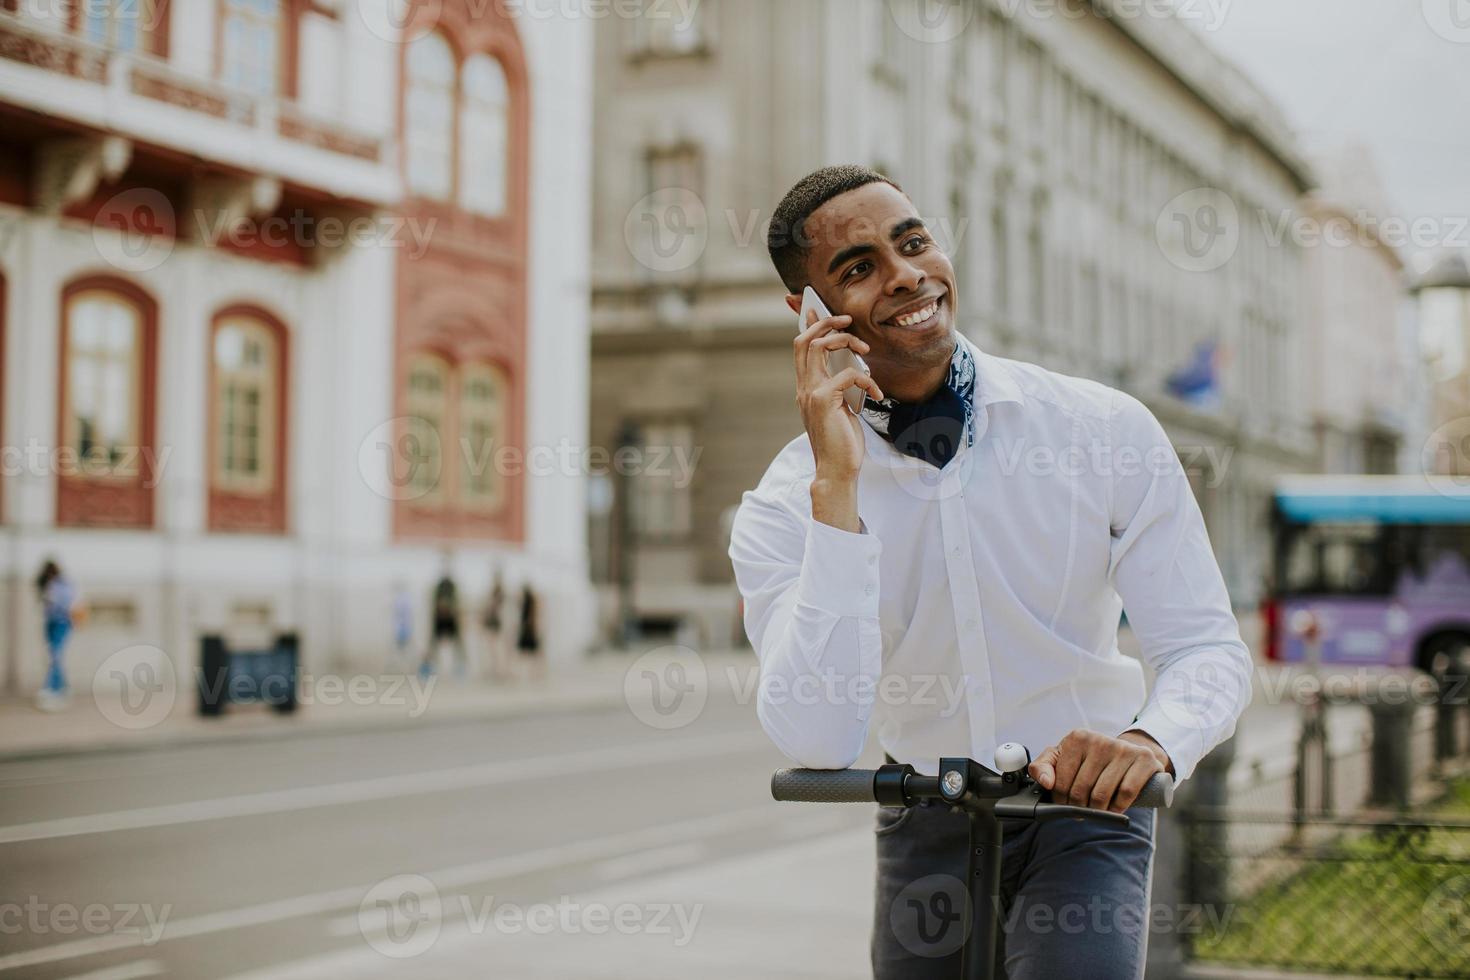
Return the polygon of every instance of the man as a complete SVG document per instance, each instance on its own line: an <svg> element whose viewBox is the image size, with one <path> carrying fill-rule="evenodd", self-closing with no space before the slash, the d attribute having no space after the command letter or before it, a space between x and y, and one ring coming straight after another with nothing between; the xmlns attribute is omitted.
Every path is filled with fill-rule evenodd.
<svg viewBox="0 0 1470 980"><path fill-rule="evenodd" d="M1250 697L1251 664L1185 474L1162 427L1138 400L1102 385L985 354L956 332L959 299L953 267L900 187L872 170L848 166L821 169L796 183L773 215L768 245L794 312L810 283L835 316L804 325L795 341L796 399L806 432L778 453L756 490L744 494L729 549L745 607L745 626L762 664L757 716L774 743L800 766L843 769L858 760L871 726L888 755L933 775L940 757L968 755L990 766L997 744L1018 740L1034 753L1029 772L1056 800L1128 813L1126 830L1093 821L1004 821L1002 966L1010 978L1140 977L1146 941L1155 812L1130 806L1143 785L1160 770L1186 780L1203 755L1229 736ZM877 903L872 950L875 977L953 977L959 971L967 832L964 816L938 804L878 812ZM1141 665L1116 649L1120 611L1125 608L1145 658L1159 673L1147 702ZM827 354L844 346L862 355L873 373L828 375ZM842 392L855 383L866 393L861 419L847 411Z"/></svg>

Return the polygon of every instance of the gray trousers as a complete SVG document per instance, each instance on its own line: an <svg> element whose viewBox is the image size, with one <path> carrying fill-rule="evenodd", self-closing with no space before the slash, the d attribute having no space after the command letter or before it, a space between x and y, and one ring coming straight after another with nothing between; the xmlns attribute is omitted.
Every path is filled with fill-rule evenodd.
<svg viewBox="0 0 1470 980"><path fill-rule="evenodd" d="M1059 980L1063 978L1137 980L1143 976L1149 914L1149 890L1154 850L1155 810L1132 807L1126 829L1090 820L1064 820L1045 823L1004 819L997 977L1009 980ZM968 819L940 801L926 800L911 808L879 808L876 819L877 863L876 904L871 953L875 980L951 980L960 976L962 947L968 922L964 881L967 874Z"/></svg>

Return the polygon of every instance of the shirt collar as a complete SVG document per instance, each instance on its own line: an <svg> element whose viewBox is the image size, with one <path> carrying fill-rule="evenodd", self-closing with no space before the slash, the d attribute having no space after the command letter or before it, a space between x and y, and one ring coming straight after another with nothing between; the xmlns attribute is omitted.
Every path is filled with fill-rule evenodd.
<svg viewBox="0 0 1470 980"><path fill-rule="evenodd" d="M1025 403L1024 395L1009 364L1006 360L982 351L967 338L957 334L960 345L967 347L974 359L976 374L976 397L981 407L1002 402Z"/></svg>
<svg viewBox="0 0 1470 980"><path fill-rule="evenodd" d="M974 408L987 408L991 405L1006 402L1024 404L1024 394L1007 360L984 352L957 330L957 345L946 384L956 377L956 363L968 354L973 366L973 382L969 387L969 404ZM906 460L911 464L920 465L917 461L898 452L874 423L874 414L868 408L877 404L865 399L865 408L862 414L869 455L891 464ZM971 411L967 413L967 446L971 446L984 430L977 425L976 412Z"/></svg>
<svg viewBox="0 0 1470 980"><path fill-rule="evenodd" d="M947 376L943 386L953 393L964 407L965 445L973 445L975 438L975 404L976 366L973 353L963 338L956 334L957 340ZM890 432L891 413L900 405L895 399L887 398L880 402L865 397L861 415L877 433L890 440L894 434Z"/></svg>

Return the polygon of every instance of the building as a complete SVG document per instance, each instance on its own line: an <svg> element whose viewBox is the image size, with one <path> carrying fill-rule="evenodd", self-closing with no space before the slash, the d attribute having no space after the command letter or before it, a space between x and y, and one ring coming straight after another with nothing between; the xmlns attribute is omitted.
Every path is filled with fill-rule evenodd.
<svg viewBox="0 0 1470 980"><path fill-rule="evenodd" d="M1317 442L1316 472L1389 474L1397 472L1407 433L1412 428L1410 395L1416 375L1414 363L1406 358L1400 334L1405 288L1405 266L1393 241L1384 241L1384 220L1393 214L1368 151L1362 147L1340 147L1315 156L1313 168L1320 184L1299 202L1299 231L1308 282L1305 350L1316 353L1302 362L1304 394Z"/></svg>
<svg viewBox="0 0 1470 980"><path fill-rule="evenodd" d="M666 26L604 21L597 34L593 272L592 441L611 445L636 433L644 443L699 452L691 480L668 474L627 480L628 507L606 492L592 522L594 571L605 583L604 621L613 619L616 569L631 568L633 611L649 626L692 621L706 643L738 636L736 597L725 552L729 512L800 425L793 404L790 340L795 327L764 248L765 225L780 195L801 175L827 162L865 162L900 180L958 264L963 331L985 349L1120 386L1144 399L1167 426L1193 479L1228 582L1239 604L1254 603L1265 567L1269 490L1277 474L1310 469L1314 447L1297 379L1302 355L1303 268L1296 242L1270 233L1313 182L1282 121L1263 96L1180 20L1105 2L1030 4L984 0L927 7L918 2L832 3L821 0L705 0L690 18Z"/></svg>
<svg viewBox="0 0 1470 980"><path fill-rule="evenodd" d="M537 465L546 447L585 444L591 32L584 18L514 16L506 6L455 0L419 7L401 23L390 0L355 3L195 2L52 4L13 0L0 9L0 417L6 460L0 487L0 636L9 691L33 691L45 668L32 580L44 557L56 557L78 585L91 615L69 649L74 684L84 686L110 654L137 644L153 647L185 678L204 632L223 631L241 644L297 631L307 670L380 670L390 648L389 597L398 585L411 590L427 621L430 586L446 566L455 572L472 623L495 566L541 594L545 638L553 659L572 659L588 645L591 601L585 561L584 475L577 467Z"/></svg>
<svg viewBox="0 0 1470 980"><path fill-rule="evenodd" d="M1428 269L1414 284L1416 318L1420 332L1427 379L1425 397L1430 432L1422 444L1414 447L1417 464L1426 472L1463 478L1470 475L1470 257L1463 251L1448 251L1436 257Z"/></svg>

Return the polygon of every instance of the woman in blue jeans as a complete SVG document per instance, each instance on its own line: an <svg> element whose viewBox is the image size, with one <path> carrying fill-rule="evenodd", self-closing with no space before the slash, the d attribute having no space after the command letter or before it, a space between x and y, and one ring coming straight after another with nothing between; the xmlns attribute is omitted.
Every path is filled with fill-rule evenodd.
<svg viewBox="0 0 1470 980"><path fill-rule="evenodd" d="M64 706L68 695L68 689L62 660L64 647L72 627L72 615L75 593L70 581L64 576L55 561L47 560L37 580L37 587L43 606L45 636L49 657L49 666L44 685L37 702L41 710L56 710Z"/></svg>

